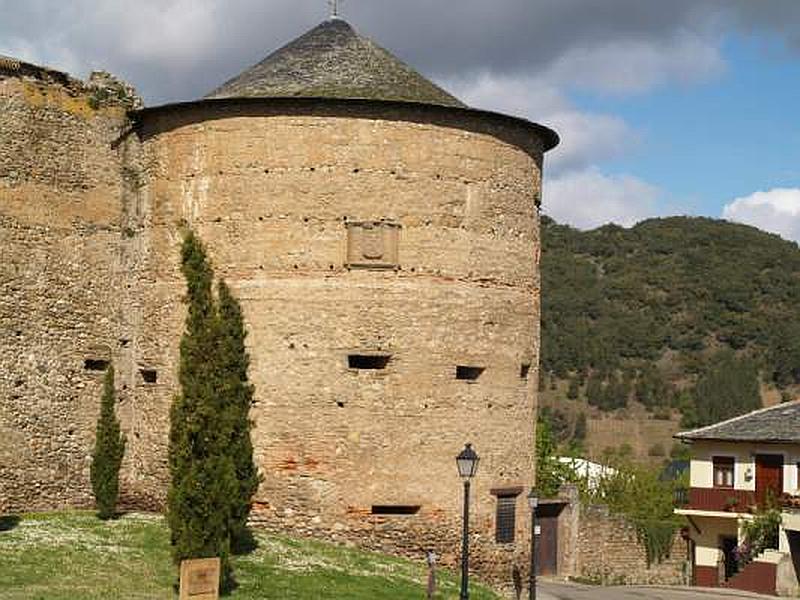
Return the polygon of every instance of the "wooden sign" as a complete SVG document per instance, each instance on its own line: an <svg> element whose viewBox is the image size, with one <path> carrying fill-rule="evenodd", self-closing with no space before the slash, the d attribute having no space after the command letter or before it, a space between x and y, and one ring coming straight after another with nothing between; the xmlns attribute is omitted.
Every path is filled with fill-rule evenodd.
<svg viewBox="0 0 800 600"><path fill-rule="evenodd" d="M219 600L220 558L207 558L205 559L191 559L182 561L180 569L180 600Z"/></svg>

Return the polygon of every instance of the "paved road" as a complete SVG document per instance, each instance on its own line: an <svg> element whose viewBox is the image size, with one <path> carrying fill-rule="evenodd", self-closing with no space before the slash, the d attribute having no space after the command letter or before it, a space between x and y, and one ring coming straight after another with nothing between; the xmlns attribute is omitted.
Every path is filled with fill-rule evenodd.
<svg viewBox="0 0 800 600"><path fill-rule="evenodd" d="M540 582L537 588L537 600L724 600L765 599L774 597L747 593L734 590L717 590L705 588L658 587L638 586L610 587L589 586L573 584L546 582Z"/></svg>

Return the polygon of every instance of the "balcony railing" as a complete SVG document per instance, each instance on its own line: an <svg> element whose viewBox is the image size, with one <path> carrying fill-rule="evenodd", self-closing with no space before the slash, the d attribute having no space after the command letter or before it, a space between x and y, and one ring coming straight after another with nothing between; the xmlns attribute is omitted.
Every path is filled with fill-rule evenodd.
<svg viewBox="0 0 800 600"><path fill-rule="evenodd" d="M756 503L756 496L753 491L724 488L693 488L689 489L688 505L683 508L698 510L740 512L751 512Z"/></svg>

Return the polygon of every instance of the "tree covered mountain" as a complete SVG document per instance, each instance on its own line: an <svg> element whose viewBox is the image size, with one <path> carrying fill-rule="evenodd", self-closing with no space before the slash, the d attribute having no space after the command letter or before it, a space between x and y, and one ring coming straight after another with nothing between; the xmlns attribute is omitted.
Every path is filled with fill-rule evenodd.
<svg viewBox="0 0 800 600"><path fill-rule="evenodd" d="M622 408L635 399L656 414L681 410L684 426L700 426L761 406L760 390L775 388L784 400L793 397L794 386L800 384L800 250L796 244L748 226L705 218L674 217L648 220L628 229L611 224L585 232L542 218L542 385L566 379L566 396L573 400L582 399L606 412Z"/></svg>

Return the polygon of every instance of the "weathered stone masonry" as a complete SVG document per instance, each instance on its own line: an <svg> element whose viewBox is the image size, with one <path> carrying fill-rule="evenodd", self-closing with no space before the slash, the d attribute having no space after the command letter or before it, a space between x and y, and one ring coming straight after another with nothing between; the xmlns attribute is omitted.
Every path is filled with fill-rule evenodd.
<svg viewBox="0 0 800 600"><path fill-rule="evenodd" d="M533 435L539 342L538 204L543 151L553 143L543 128L515 119L467 109L400 102L321 99L217 99L125 113L132 102L130 91L111 83L113 94L41 71L15 72L0 67L0 470L0 511L89 505L88 469L103 361L114 361L118 373L119 411L128 440L121 490L127 506L159 508L166 494L166 452L169 404L176 389L177 352L184 314L178 259L182 228L192 226L208 246L217 274L226 279L244 306L255 395L253 443L264 480L256 498L254 520L274 529L355 542L367 547L421 557L425 549L437 549L446 564L455 564L461 505L454 456L470 440L483 458L473 487L474 563L484 574L507 580L512 564L527 565L529 522L523 493L517 499L516 544L494 543L496 494L533 484ZM457 378L458 365L472 378Z"/></svg>
<svg viewBox="0 0 800 600"><path fill-rule="evenodd" d="M0 68L0 510L35 509L89 502L87 454L92 442L101 372L85 368L85 360L122 359L120 342L122 265L120 218L122 157L111 145L128 123L124 101L97 103L98 89L49 70L7 61Z"/></svg>

